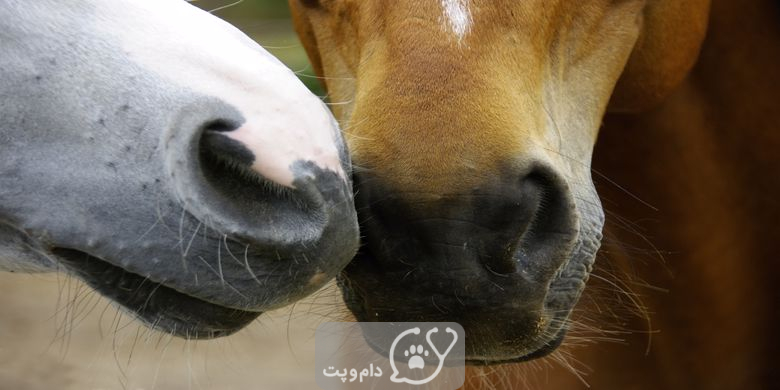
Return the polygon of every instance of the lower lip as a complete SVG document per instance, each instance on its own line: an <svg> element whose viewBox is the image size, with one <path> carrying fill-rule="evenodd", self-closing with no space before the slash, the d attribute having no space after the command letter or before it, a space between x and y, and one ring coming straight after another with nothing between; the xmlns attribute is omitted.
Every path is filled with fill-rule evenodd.
<svg viewBox="0 0 780 390"><path fill-rule="evenodd" d="M158 329L191 339L205 339L225 336L233 333L247 325L262 313L229 308L202 300L180 292L172 288L120 268L85 252L69 249L55 249L51 251L58 256L67 269L101 294L118 303L138 316L140 320L152 324Z"/></svg>

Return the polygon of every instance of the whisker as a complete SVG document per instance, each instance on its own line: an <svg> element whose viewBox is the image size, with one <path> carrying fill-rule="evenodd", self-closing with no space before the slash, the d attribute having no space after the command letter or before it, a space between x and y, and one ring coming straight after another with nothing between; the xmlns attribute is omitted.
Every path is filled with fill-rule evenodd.
<svg viewBox="0 0 780 390"><path fill-rule="evenodd" d="M226 5L225 5L212 9L207 12L211 13L215 13L222 10L239 4L243 2L245 0L238 0L234 2Z"/></svg>

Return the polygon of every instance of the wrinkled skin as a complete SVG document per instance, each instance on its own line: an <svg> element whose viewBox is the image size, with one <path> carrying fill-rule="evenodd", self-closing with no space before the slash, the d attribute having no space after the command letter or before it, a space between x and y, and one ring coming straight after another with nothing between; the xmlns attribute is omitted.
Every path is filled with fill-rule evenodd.
<svg viewBox="0 0 780 390"><path fill-rule="evenodd" d="M355 166L356 200L365 245L339 278L346 302L359 321L407 321L448 320L460 322L467 332L467 358L471 363L488 364L527 360L548 354L560 343L566 331L567 320L587 281L601 238L603 212L591 180L590 161L596 137L606 110L629 112L653 107L683 79L695 60L705 31L708 1L524 1L458 0L433 1L290 0L297 29L316 70L322 75L347 139Z"/></svg>
<svg viewBox="0 0 780 390"><path fill-rule="evenodd" d="M349 161L336 124L326 107L280 62L231 26L183 1L83 0L64 3L53 1L5 1L0 9L0 162L0 269L30 271L65 271L75 275L158 329L195 339L230 334L255 319L261 312L285 305L317 290L345 266L357 249L358 231L352 198Z"/></svg>

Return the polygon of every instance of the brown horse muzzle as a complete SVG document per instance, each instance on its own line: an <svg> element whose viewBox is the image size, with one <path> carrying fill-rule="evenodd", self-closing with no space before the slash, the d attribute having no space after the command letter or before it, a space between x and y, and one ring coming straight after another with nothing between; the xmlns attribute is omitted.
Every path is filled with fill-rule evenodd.
<svg viewBox="0 0 780 390"><path fill-rule="evenodd" d="M524 169L505 169L490 182L475 187L469 193L439 194L397 192L369 174L356 175L356 204L366 241L356 260L345 269L341 279L347 303L360 321L458 321L466 330L467 358L471 361L516 360L529 356L562 336L560 323L555 321L559 310L548 307L550 286L572 255L578 234L578 219L572 196L566 184L552 168L541 164L532 164Z"/></svg>

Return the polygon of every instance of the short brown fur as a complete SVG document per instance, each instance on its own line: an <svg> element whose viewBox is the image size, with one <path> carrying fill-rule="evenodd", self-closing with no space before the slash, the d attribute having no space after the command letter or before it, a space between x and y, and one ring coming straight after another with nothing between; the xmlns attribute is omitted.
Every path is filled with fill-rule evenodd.
<svg viewBox="0 0 780 390"><path fill-rule="evenodd" d="M595 152L594 169L608 179L596 180L607 211L607 249L600 259L634 271L638 278L669 292L641 289L656 333L646 355L647 334L628 335L627 343L574 349L575 357L592 371L585 379L597 389L769 388L780 384L773 362L780 350L773 328L778 284L776 240L780 235L779 137L777 104L780 87L780 9L769 0L748 3L714 1L710 18L708 1L606 2L515 2L493 6L474 1L475 29L489 19L492 25L466 38L467 50L398 9L407 9L401 1L388 10L374 2L323 1L360 20L398 41L365 44L364 30L351 24L333 28L339 21L291 2L299 32L335 103L353 102L333 108L345 126L358 168L371 170L404 191L432 193L457 192L474 182L455 182L452 177L478 179L496 166L529 154L565 153L585 164L607 105L615 112L644 112L633 115L607 115ZM566 132L578 128L593 134L565 134L564 139L576 139L585 152L560 148L559 140L536 131L548 114L559 120L577 121L575 126L561 125ZM552 369L530 387L571 389L583 386L578 378ZM472 387L515 388L521 381L502 374L491 374L486 381L472 380ZM565 79L552 94L539 89L552 73ZM605 48L625 52L625 59L606 63L599 54ZM569 68L582 68L581 61L593 61L592 73L567 73ZM514 35L501 29L512 25L539 26ZM585 314L595 322L610 321L594 310ZM420 39L429 39L428 52L414 50ZM608 18L623 6L622 24ZM708 25L710 30L700 57L698 49ZM568 37L577 45L550 44ZM555 160L554 154L546 156L558 164L572 164L568 159ZM401 80L389 88L382 88L386 79ZM639 321L624 328L641 329L647 325ZM666 264L652 259L658 249ZM604 32L605 24L617 29ZM685 77L698 58L691 76ZM630 14L639 19L627 23Z"/></svg>

